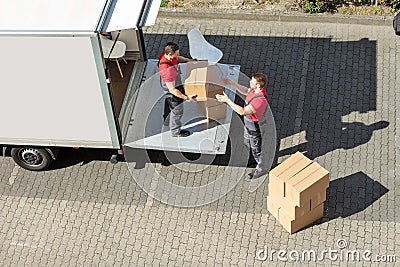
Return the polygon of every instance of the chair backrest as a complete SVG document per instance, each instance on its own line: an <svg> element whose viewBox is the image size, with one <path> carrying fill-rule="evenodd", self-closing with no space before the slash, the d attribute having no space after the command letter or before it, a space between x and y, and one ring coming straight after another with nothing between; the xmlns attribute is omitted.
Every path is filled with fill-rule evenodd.
<svg viewBox="0 0 400 267"><path fill-rule="evenodd" d="M195 29L190 30L187 35L189 40L189 51L192 58L195 58L199 60L207 60L211 64L215 64L219 62L223 55L222 51L217 48L206 41L204 37L201 33L198 28L193 28Z"/></svg>
<svg viewBox="0 0 400 267"><path fill-rule="evenodd" d="M126 45L124 42L120 41L116 41L110 40L107 38L103 36L100 36L101 46L102 44L103 56L105 58L120 58L124 56L125 54L126 49ZM115 41L115 45L111 53L111 55L109 55L112 47Z"/></svg>

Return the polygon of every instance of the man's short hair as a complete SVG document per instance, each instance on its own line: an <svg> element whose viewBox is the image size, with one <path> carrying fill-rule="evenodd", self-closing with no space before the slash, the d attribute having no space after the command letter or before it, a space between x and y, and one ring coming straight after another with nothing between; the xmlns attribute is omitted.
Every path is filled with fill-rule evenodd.
<svg viewBox="0 0 400 267"><path fill-rule="evenodd" d="M256 73L251 76L256 80L258 84L260 84L261 87L264 87L267 83L267 76L263 73Z"/></svg>
<svg viewBox="0 0 400 267"><path fill-rule="evenodd" d="M165 50L164 51L166 55L173 54L178 50L179 50L179 48L178 44L177 44L173 42L168 42L165 47Z"/></svg>

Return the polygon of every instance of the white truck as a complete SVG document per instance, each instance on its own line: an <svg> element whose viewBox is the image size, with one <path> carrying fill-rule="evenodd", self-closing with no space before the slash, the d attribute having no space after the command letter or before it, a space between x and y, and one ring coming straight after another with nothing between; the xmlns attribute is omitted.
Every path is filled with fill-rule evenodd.
<svg viewBox="0 0 400 267"><path fill-rule="evenodd" d="M0 124L0 142L3 146L3 155L9 148L16 163L29 170L45 170L56 157L58 147L85 147L121 149L122 137L127 128L125 117L128 111L127 102L122 102L129 92L127 82L124 89L115 82L119 77L111 77L103 56L100 32L113 32L115 37L120 32L119 39L127 43L126 56L137 59L132 73L125 73L125 79L136 78L134 82L139 83L146 58L143 39L142 27L154 24L161 1L141 0L63 0L59 1L43 0L19 0L2 3L2 14L0 18L0 46L3 55L0 67L1 87Z"/></svg>
<svg viewBox="0 0 400 267"><path fill-rule="evenodd" d="M25 169L38 171L47 169L56 158L59 147L79 147L112 149L121 153L125 144L129 143L130 147L147 148L142 144L134 145L147 136L135 135L135 122L135 117L142 108L136 108L138 103L134 99L146 73L150 75L144 44L142 27L154 24L159 10L161 0L57 0L19 0L2 2L0 21L0 46L2 53L0 68L1 85L0 90L0 144L4 156L10 153L16 163ZM114 76L109 69L115 62L108 62L104 59L101 33L111 32L114 40L123 41L126 45L126 56L132 66L124 74L123 80L117 71ZM228 136L215 128L213 134L225 142L221 150L221 140L215 142L219 146L204 153L224 153ZM153 149L168 149L168 145L152 143L149 147ZM189 148L184 151L195 152L198 150ZM152 69L156 71L154 60ZM171 144L170 148L174 150L175 145ZM191 138L202 138L195 135ZM112 160L117 159L115 154Z"/></svg>

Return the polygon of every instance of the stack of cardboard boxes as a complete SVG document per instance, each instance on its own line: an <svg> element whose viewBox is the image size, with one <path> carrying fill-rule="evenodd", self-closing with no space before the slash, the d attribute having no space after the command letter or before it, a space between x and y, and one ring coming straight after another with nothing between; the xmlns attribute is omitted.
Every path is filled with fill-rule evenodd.
<svg viewBox="0 0 400 267"><path fill-rule="evenodd" d="M216 69L217 65L211 65L209 66L207 61L189 62L186 67L186 71L185 90L187 95L197 95L197 100L200 106L203 113L208 119L217 120L222 119L226 117L226 104L219 102L215 99L216 94L223 94L224 90L224 87L220 86L221 80L218 74Z"/></svg>
<svg viewBox="0 0 400 267"><path fill-rule="evenodd" d="M299 152L298 152L269 172L269 195L267 198L267 206L268 210L282 225L288 232L293 233L301 229L315 221L323 217L324 205L326 198L326 190L329 185L329 172L317 163L312 161Z"/></svg>

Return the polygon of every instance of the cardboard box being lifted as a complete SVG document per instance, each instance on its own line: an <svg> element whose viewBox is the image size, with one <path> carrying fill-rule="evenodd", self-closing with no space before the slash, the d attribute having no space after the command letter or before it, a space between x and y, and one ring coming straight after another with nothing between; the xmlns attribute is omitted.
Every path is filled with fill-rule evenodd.
<svg viewBox="0 0 400 267"><path fill-rule="evenodd" d="M218 121L216 120L224 119L226 116L227 109L225 104L209 98L207 101L198 101L199 106L200 104L200 109L202 110L202 114L208 118L208 119Z"/></svg>
<svg viewBox="0 0 400 267"><path fill-rule="evenodd" d="M224 87L220 86L221 80L216 70L217 65L211 65L209 66L207 61L189 62L186 67L186 71L185 90L187 95L197 95L196 101L198 101L202 111L203 115L212 120L218 120L222 119L226 117L226 104L216 101L216 94L223 94L224 90Z"/></svg>
<svg viewBox="0 0 400 267"><path fill-rule="evenodd" d="M223 94L224 90L221 80L216 70L216 65L208 65L208 61L199 61L187 63L186 68L185 90L187 95L197 95L197 101L207 101L207 98L215 99L215 94Z"/></svg>

